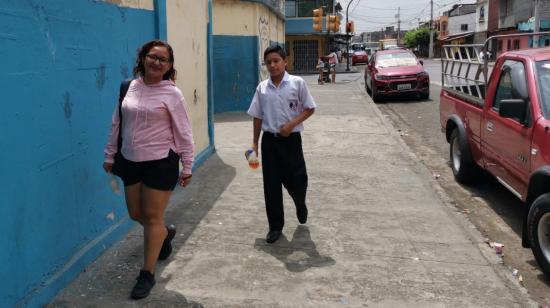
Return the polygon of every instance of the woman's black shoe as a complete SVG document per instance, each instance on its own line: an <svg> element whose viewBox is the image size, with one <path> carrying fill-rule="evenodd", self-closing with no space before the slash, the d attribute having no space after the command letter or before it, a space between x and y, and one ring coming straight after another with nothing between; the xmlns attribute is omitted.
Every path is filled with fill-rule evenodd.
<svg viewBox="0 0 550 308"><path fill-rule="evenodd" d="M166 228L168 232L161 249L159 255L158 260L166 260L170 255L172 251L172 247L171 242L174 237L175 237L176 231L176 227L173 225L167 225Z"/></svg>
<svg viewBox="0 0 550 308"><path fill-rule="evenodd" d="M131 294L131 299L141 299L147 297L150 293L151 289L152 289L156 282L153 274L145 270L141 270L139 275L136 280L138 280L134 287Z"/></svg>

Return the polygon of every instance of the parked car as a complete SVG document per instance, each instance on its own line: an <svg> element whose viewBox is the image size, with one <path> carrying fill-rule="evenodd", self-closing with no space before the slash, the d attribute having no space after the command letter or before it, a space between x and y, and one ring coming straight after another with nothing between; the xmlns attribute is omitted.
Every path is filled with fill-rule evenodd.
<svg viewBox="0 0 550 308"><path fill-rule="evenodd" d="M379 102L385 97L399 95L417 95L424 99L428 99L430 94L430 81L429 74L425 71L422 61L419 61L413 53L405 49L397 49L393 50L380 50L371 56L364 73L364 78L366 90L370 93L375 102Z"/></svg>
<svg viewBox="0 0 550 308"><path fill-rule="evenodd" d="M450 78L444 80L440 96L440 123L449 146L450 166L457 182L473 184L479 179L480 170L484 170L493 176L524 203L522 246L531 249L542 271L550 278L550 90L550 48L541 48L506 52L498 57L487 83L476 81L469 83L464 79L456 79L462 70L446 70L444 65L451 64L456 66L463 64L469 68L473 64L467 59L457 61L450 52L450 59L442 59L444 71ZM453 46L443 46L449 49ZM478 50L484 47L480 45Z"/></svg>
<svg viewBox="0 0 550 308"><path fill-rule="evenodd" d="M369 59L368 55L366 51L354 51L352 55L351 64L354 65L358 64L359 63L368 63L368 59Z"/></svg>
<svg viewBox="0 0 550 308"><path fill-rule="evenodd" d="M348 51L344 50L342 52L342 56L343 60L346 60L349 53L350 59L351 62L351 58L354 51L351 49L346 50Z"/></svg>

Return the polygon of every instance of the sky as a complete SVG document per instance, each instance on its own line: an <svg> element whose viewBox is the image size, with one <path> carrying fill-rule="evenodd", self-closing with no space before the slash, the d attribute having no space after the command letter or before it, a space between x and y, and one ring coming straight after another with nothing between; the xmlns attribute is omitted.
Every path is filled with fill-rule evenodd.
<svg viewBox="0 0 550 308"><path fill-rule="evenodd" d="M401 29L406 30L416 28L420 21L428 21L430 18L430 0L338 0L343 8L344 23L345 21L346 8L351 1L349 8L349 19L354 21L356 34L366 32L377 31L387 26L394 26L397 30L397 20L398 8L401 8L400 13ZM445 11L449 10L455 4L475 3L475 0L433 0L434 19Z"/></svg>

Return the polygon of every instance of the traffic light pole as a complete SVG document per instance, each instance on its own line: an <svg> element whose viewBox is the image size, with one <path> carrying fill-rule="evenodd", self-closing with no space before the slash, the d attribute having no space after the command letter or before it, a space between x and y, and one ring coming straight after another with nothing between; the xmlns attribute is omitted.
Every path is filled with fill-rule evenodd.
<svg viewBox="0 0 550 308"><path fill-rule="evenodd" d="M346 71L348 72L350 71L349 64L350 59L349 50L349 40L348 23L349 23L348 18L348 13L350 4L354 1L352 0L350 0L350 1L347 6L346 11L346 26L345 24L346 30L346 52L347 64Z"/></svg>

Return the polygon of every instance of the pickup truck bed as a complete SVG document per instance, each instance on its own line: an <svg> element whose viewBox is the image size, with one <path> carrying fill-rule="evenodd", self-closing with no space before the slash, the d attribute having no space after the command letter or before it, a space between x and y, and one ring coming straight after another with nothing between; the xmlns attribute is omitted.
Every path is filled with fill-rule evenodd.
<svg viewBox="0 0 550 308"><path fill-rule="evenodd" d="M523 245L531 248L542 270L550 277L550 48L531 49L504 53L497 58L494 68L488 80L472 79L469 75L470 70L483 64L475 57L470 57L469 54L476 54L475 48L483 48L483 45L468 45L463 47L447 46L451 51L460 48L469 48L466 59L457 60L453 57L442 62L443 74L443 86L440 96L440 123L446 138L450 145L450 155L451 167L457 181L466 184L474 184L482 170L491 174L502 184L525 203ZM450 64L464 66L465 70L448 70Z"/></svg>

